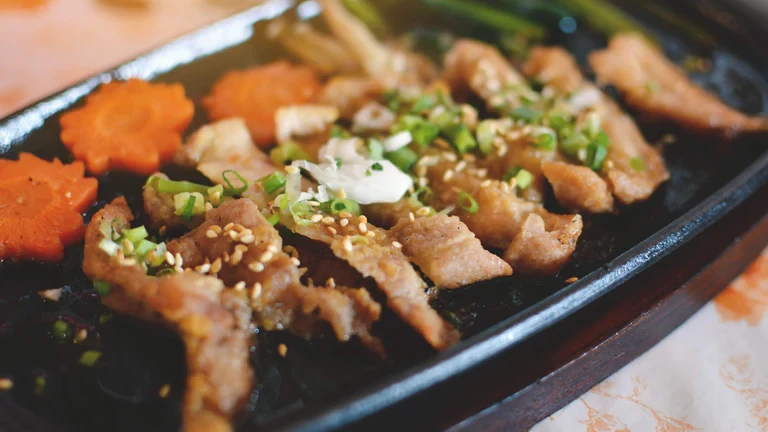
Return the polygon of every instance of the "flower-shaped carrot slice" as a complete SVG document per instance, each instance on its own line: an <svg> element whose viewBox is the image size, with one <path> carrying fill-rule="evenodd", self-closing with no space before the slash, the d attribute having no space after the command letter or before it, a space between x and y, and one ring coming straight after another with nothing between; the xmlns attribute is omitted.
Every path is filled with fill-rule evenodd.
<svg viewBox="0 0 768 432"><path fill-rule="evenodd" d="M111 169L122 170L148 175L158 170L162 164L170 160L181 143L181 135L190 123L194 113L194 105L185 95L184 88L179 84L157 84L135 79L122 82L112 82L104 85L87 97L85 105L61 116L61 140L77 159L84 160L90 173L100 175Z"/></svg>
<svg viewBox="0 0 768 432"><path fill-rule="evenodd" d="M275 141L275 113L281 106L303 104L309 101L321 88L320 80L311 68L304 66L294 66L286 61L277 61L266 65L238 71L229 71L214 84L211 94L204 99L203 103L211 119L218 120L234 117L243 117L255 143L264 148Z"/></svg>
<svg viewBox="0 0 768 432"><path fill-rule="evenodd" d="M57 160L50 162L38 158L32 154L22 153L17 161L0 160L0 234L0 260L10 258L20 260L36 259L49 262L59 261L63 256L64 247L81 240L84 233L84 222L81 213L95 201L97 195L98 183L95 178L84 178L84 166L82 162L75 162L66 166Z"/></svg>

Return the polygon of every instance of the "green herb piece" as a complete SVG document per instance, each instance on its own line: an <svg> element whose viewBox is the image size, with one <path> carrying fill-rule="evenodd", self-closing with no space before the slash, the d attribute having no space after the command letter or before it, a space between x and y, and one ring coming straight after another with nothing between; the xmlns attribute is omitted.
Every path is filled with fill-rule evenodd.
<svg viewBox="0 0 768 432"><path fill-rule="evenodd" d="M548 133L543 133L545 134L541 134L534 138L533 145L534 147L543 149L544 150L551 151L555 150L556 146L556 141L554 137Z"/></svg>
<svg viewBox="0 0 768 432"><path fill-rule="evenodd" d="M94 289L99 296L104 297L108 296L110 294L111 290L110 284L106 282L102 281L94 281L93 284Z"/></svg>
<svg viewBox="0 0 768 432"><path fill-rule="evenodd" d="M430 95L423 95L415 102L411 108L412 113L421 113L430 109L436 106L438 100L434 96Z"/></svg>
<svg viewBox="0 0 768 432"><path fill-rule="evenodd" d="M430 121L441 130L447 129L455 125L458 117L457 113L456 113L451 110L447 110L434 116L430 116Z"/></svg>
<svg viewBox="0 0 768 432"><path fill-rule="evenodd" d="M94 350L89 350L82 353L80 357L79 362L82 366L93 367L100 358L102 356L101 352Z"/></svg>
<svg viewBox="0 0 768 432"><path fill-rule="evenodd" d="M532 124L539 122L543 116L543 112L539 110L526 106L520 106L511 111L509 115L514 119L520 121L524 121L525 123Z"/></svg>
<svg viewBox="0 0 768 432"><path fill-rule="evenodd" d="M169 276L174 274L177 272L172 268L163 268L158 271L155 275L157 277Z"/></svg>
<svg viewBox="0 0 768 432"><path fill-rule="evenodd" d="M459 205L466 211L470 213L475 214L479 210L479 206L475 199L470 194L465 191L461 191L459 194L458 201Z"/></svg>
<svg viewBox="0 0 768 432"><path fill-rule="evenodd" d="M354 215L360 215L361 211L360 205L355 201L348 199L336 199L331 202L330 206L330 210L332 214L337 215L344 211L348 212Z"/></svg>
<svg viewBox="0 0 768 432"><path fill-rule="evenodd" d="M334 125L331 130L330 133L330 137L333 138L350 138L351 134L345 130L345 129L338 125Z"/></svg>
<svg viewBox="0 0 768 432"><path fill-rule="evenodd" d="M37 395L41 395L45 391L46 385L46 380L44 376L37 376L35 379L35 384L34 393Z"/></svg>
<svg viewBox="0 0 768 432"><path fill-rule="evenodd" d="M513 178L522 170L522 166L515 166L511 168L503 175L502 179L504 182L508 182Z"/></svg>
<svg viewBox="0 0 768 432"><path fill-rule="evenodd" d="M384 103L391 111L396 112L399 110L401 103L400 93L396 90L390 90L382 93L382 100Z"/></svg>
<svg viewBox="0 0 768 432"><path fill-rule="evenodd" d="M280 171L276 171L271 174L261 179L260 181L266 193L271 195L275 193L286 186L286 179L284 174Z"/></svg>
<svg viewBox="0 0 768 432"><path fill-rule="evenodd" d="M445 132L458 152L461 154L467 153L477 147L477 142L468 127L463 124L457 124Z"/></svg>
<svg viewBox="0 0 768 432"><path fill-rule="evenodd" d="M111 320L113 316L112 313L105 313L99 316L99 323L103 325L104 324L105 324Z"/></svg>
<svg viewBox="0 0 768 432"><path fill-rule="evenodd" d="M374 162L376 163L372 164L370 169L374 171L383 171L383 166L378 162Z"/></svg>
<svg viewBox="0 0 768 432"><path fill-rule="evenodd" d="M188 193L197 192L203 194L207 194L208 188L211 186L206 186L185 181L174 181L154 176L153 176L148 179L144 187L152 187L160 193L168 193L175 194L187 192Z"/></svg>
<svg viewBox="0 0 768 432"><path fill-rule="evenodd" d="M592 29L608 37L621 32L633 32L641 34L651 41L655 43L655 39L642 27L629 17L620 9L609 2L604 0L560 0L563 5L573 14L576 19L583 20Z"/></svg>
<svg viewBox="0 0 768 432"><path fill-rule="evenodd" d="M369 158L375 160L381 160L384 156L384 147L380 140L371 137L368 141Z"/></svg>
<svg viewBox="0 0 768 432"><path fill-rule="evenodd" d="M158 245L155 243L145 239L143 239L135 246L134 253L136 255L142 257L146 256L149 252L153 251Z"/></svg>
<svg viewBox="0 0 768 432"><path fill-rule="evenodd" d="M52 328L52 333L55 338L59 340L63 340L67 339L70 335L70 325L66 322L62 320L58 320L53 323Z"/></svg>
<svg viewBox="0 0 768 432"><path fill-rule="evenodd" d="M270 151L270 158L276 163L280 165L287 165L294 161L301 160L308 160L309 156L304 152L298 144L292 141L288 141L281 143Z"/></svg>
<svg viewBox="0 0 768 432"><path fill-rule="evenodd" d="M562 115L558 114L554 114L549 117L549 125L555 132L559 134L563 131L570 126L570 122L565 119Z"/></svg>
<svg viewBox="0 0 768 432"><path fill-rule="evenodd" d="M193 210L195 205L196 200L196 196L194 195L190 195L183 209L182 215L181 215L184 220L188 222L189 221L190 221L193 214Z"/></svg>
<svg viewBox="0 0 768 432"><path fill-rule="evenodd" d="M392 152L390 152L385 155L385 158L392 162L396 166L402 171L406 173L410 173L413 166L417 161L418 155L412 150L406 147L404 147Z"/></svg>
<svg viewBox="0 0 768 432"><path fill-rule="evenodd" d="M484 155L488 155L493 149L493 142L496 138L497 134L492 120L485 120L478 123L476 130L476 135L479 149Z"/></svg>
<svg viewBox="0 0 768 432"><path fill-rule="evenodd" d="M515 183L518 188L522 190L526 189L531 185L534 180L534 175L525 169L521 169L515 176Z"/></svg>
<svg viewBox="0 0 768 432"><path fill-rule="evenodd" d="M587 147L590 143L588 138L582 134L577 134L567 139L560 142L560 147L564 154L572 158L577 158L579 150Z"/></svg>
<svg viewBox="0 0 768 432"><path fill-rule="evenodd" d="M136 228L123 231L123 238L126 239L135 245L142 240L147 238L149 235L145 227L141 226Z"/></svg>
<svg viewBox="0 0 768 432"><path fill-rule="evenodd" d="M455 327L459 327L462 323L454 313L448 310L442 310L441 309L440 314Z"/></svg>
<svg viewBox="0 0 768 432"><path fill-rule="evenodd" d="M585 161L585 165L596 171L600 170L607 155L608 151L606 147L604 146L597 145L593 143L588 146L587 151L587 158Z"/></svg>
<svg viewBox="0 0 768 432"><path fill-rule="evenodd" d="M248 183L237 171L233 170L225 170L222 174L223 181L228 185L224 189L224 193L229 196L240 195L248 189ZM241 184L242 186L238 188L234 187L232 183L227 176L229 174L234 175Z"/></svg>
<svg viewBox="0 0 768 432"><path fill-rule="evenodd" d="M607 135L604 131L600 131L596 136L593 142L595 145L606 148L610 146L610 141Z"/></svg>
<svg viewBox="0 0 768 432"><path fill-rule="evenodd" d="M276 226L279 223L280 219L280 215L277 213L273 213L267 220L272 226Z"/></svg>
<svg viewBox="0 0 768 432"><path fill-rule="evenodd" d="M638 172L641 172L646 170L646 165L644 159L638 156L639 157L633 157L630 161L630 165L632 169Z"/></svg>
<svg viewBox="0 0 768 432"><path fill-rule="evenodd" d="M424 121L412 130L411 133L413 139L416 143L422 147L426 147L430 145L437 137L439 135L440 129L435 125L426 121Z"/></svg>

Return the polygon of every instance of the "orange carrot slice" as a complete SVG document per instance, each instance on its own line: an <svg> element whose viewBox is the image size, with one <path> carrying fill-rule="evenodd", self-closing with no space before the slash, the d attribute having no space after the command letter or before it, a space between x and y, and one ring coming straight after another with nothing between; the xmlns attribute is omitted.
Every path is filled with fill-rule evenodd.
<svg viewBox="0 0 768 432"><path fill-rule="evenodd" d="M65 247L81 240L84 233L84 222L81 213L95 201L97 195L98 183L95 178L84 178L84 164L78 161L65 166L58 160L48 162L28 153L22 153L17 161L0 160L0 234L0 260L10 258L20 260L35 259L48 262L55 262L63 257Z"/></svg>
<svg viewBox="0 0 768 432"><path fill-rule="evenodd" d="M185 95L184 88L179 84L157 84L135 79L122 82L112 82L101 86L98 90L87 97L85 106L61 115L60 122L62 127L61 140L78 160L84 160L90 173L100 175L111 169L123 170L146 175L152 174L172 158L181 143L181 135L191 121L194 114L194 105Z"/></svg>
<svg viewBox="0 0 768 432"><path fill-rule="evenodd" d="M211 119L218 120L234 117L243 117L255 143L264 148L275 141L275 113L281 106L302 104L308 102L321 88L320 80L314 71L306 66L293 66L289 62L282 60L244 70L228 72L214 84L211 94L204 99L203 103Z"/></svg>

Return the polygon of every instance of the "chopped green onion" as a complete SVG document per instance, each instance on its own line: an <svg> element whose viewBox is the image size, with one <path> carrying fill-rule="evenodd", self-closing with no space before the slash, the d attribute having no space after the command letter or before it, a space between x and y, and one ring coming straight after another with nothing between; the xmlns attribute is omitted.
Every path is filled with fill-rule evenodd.
<svg viewBox="0 0 768 432"><path fill-rule="evenodd" d="M46 380L44 376L37 376L35 379L35 384L34 393L37 395L41 395L45 390L46 384Z"/></svg>
<svg viewBox="0 0 768 432"><path fill-rule="evenodd" d="M435 125L426 121L425 121L420 124L410 131L414 141L422 147L429 146L437 137L439 135L440 129Z"/></svg>
<svg viewBox="0 0 768 432"><path fill-rule="evenodd" d="M341 168L343 163L342 159L340 158L335 158L334 160L336 168Z"/></svg>
<svg viewBox="0 0 768 432"><path fill-rule="evenodd" d="M404 147L392 152L390 152L385 155L385 158L392 162L396 166L402 171L406 173L410 173L413 166L418 160L418 155L412 150L406 147Z"/></svg>
<svg viewBox="0 0 768 432"><path fill-rule="evenodd" d="M105 324L111 320L113 316L112 313L105 313L99 316L99 323L103 325L104 324Z"/></svg>
<svg viewBox="0 0 768 432"><path fill-rule="evenodd" d="M638 172L641 172L646 170L646 166L645 162L642 157L637 156L639 157L633 157L630 161L630 165L632 169Z"/></svg>
<svg viewBox="0 0 768 432"><path fill-rule="evenodd" d="M280 219L280 215L278 213L274 213L267 219L269 223L273 226L275 226L279 223Z"/></svg>
<svg viewBox="0 0 768 432"><path fill-rule="evenodd" d="M351 134L345 130L345 129L338 125L334 125L331 130L330 133L330 137L333 138L350 138ZM284 146L287 143L283 143ZM271 153L270 156L272 156Z"/></svg>
<svg viewBox="0 0 768 432"><path fill-rule="evenodd" d="M207 194L209 186L206 186L186 181L174 181L154 176L151 176L144 187L150 186L157 190L160 193L170 193L175 194L187 192L188 193L197 192L203 194Z"/></svg>
<svg viewBox="0 0 768 432"><path fill-rule="evenodd" d="M309 156L304 152L298 144L292 141L285 141L270 151L270 158L276 163L280 165L287 165L294 161L301 160L308 160Z"/></svg>
<svg viewBox="0 0 768 432"><path fill-rule="evenodd" d="M52 333L55 338L59 340L63 340L67 339L70 335L70 325L66 322L62 320L58 320L53 323L52 328Z"/></svg>
<svg viewBox="0 0 768 432"><path fill-rule="evenodd" d="M111 291L111 288L109 283L102 281L94 281L93 284L94 289L99 296L101 297L105 297L109 295Z"/></svg>
<svg viewBox="0 0 768 432"><path fill-rule="evenodd" d="M521 169L515 176L515 184L519 189L523 190L530 186L534 179L534 175L525 169Z"/></svg>
<svg viewBox="0 0 768 432"><path fill-rule="evenodd" d="M522 166L515 166L511 168L503 175L502 179L504 182L508 182L513 178L522 170Z"/></svg>
<svg viewBox="0 0 768 432"><path fill-rule="evenodd" d="M594 144L601 147L606 147L606 148L610 146L610 141L606 133L602 131L600 131L596 136L594 140L593 141Z"/></svg>
<svg viewBox="0 0 768 432"><path fill-rule="evenodd" d="M549 126L559 134L567 128L570 124L562 115L558 114L554 114L549 117Z"/></svg>
<svg viewBox="0 0 768 432"><path fill-rule="evenodd" d="M451 128L446 132L457 151L462 154L466 153L477 147L477 142L468 127L463 124L458 124Z"/></svg>
<svg viewBox="0 0 768 432"><path fill-rule="evenodd" d="M576 158L579 151L589 145L589 139L582 134L578 134L564 140L560 143L560 147L564 154L572 158Z"/></svg>
<svg viewBox="0 0 768 432"><path fill-rule="evenodd" d="M123 238L126 239L135 245L142 240L147 238L149 235L145 227L140 225L139 227L132 229L127 230L123 232Z"/></svg>
<svg viewBox="0 0 768 432"><path fill-rule="evenodd" d="M153 251L158 245L155 243L145 239L136 244L134 251L135 255L142 257L146 256L149 252Z"/></svg>
<svg viewBox="0 0 768 432"><path fill-rule="evenodd" d="M456 124L457 114L451 110L447 110L435 115L430 117L430 121L440 129L447 129Z"/></svg>
<svg viewBox="0 0 768 432"><path fill-rule="evenodd" d="M374 138L370 138L368 142L369 158L375 160L381 160L384 156L384 147L380 140Z"/></svg>
<svg viewBox="0 0 768 432"><path fill-rule="evenodd" d="M331 202L330 206L330 210L332 214L337 215L344 211L348 212L354 215L359 215L361 212L360 204L355 201L347 199L336 199Z"/></svg>
<svg viewBox="0 0 768 432"><path fill-rule="evenodd" d="M234 195L240 195L248 189L248 182L237 171L233 170L227 170L222 173L222 177L227 186L224 191L225 195L233 196ZM236 189L226 175L230 173L233 174L238 180L243 185Z"/></svg>
<svg viewBox="0 0 768 432"><path fill-rule="evenodd" d="M470 194L465 191L461 191L459 194L459 199L458 203L464 210L470 213L475 214L479 210L479 206L475 199Z"/></svg>
<svg viewBox="0 0 768 432"><path fill-rule="evenodd" d="M544 133L539 135L535 138L533 143L534 147L540 148L544 150L550 151L555 150L556 146L556 140L550 133Z"/></svg>
<svg viewBox="0 0 768 432"><path fill-rule="evenodd" d="M194 195L190 195L183 209L182 218L186 221L190 221L192 217L195 204L197 197Z"/></svg>
<svg viewBox="0 0 768 432"><path fill-rule="evenodd" d="M455 103L451 96L450 91L444 88L438 88L436 92L437 98L439 104L449 108L454 106Z"/></svg>
<svg viewBox="0 0 768 432"><path fill-rule="evenodd" d="M286 186L286 179L283 173L279 171L275 171L275 172L261 179L260 181L266 193L271 195L275 193L281 189Z"/></svg>
<svg viewBox="0 0 768 432"><path fill-rule="evenodd" d="M291 204L288 208L293 218L294 222L300 225L305 226L309 225L312 223L310 219L305 216L313 213L312 208L308 204L301 202L296 202L298 203Z"/></svg>
<svg viewBox="0 0 768 432"><path fill-rule="evenodd" d="M588 148L588 154L585 163L590 168L595 171L599 171L600 170L607 155L608 151L605 146L597 145L593 143Z"/></svg>
<svg viewBox="0 0 768 432"><path fill-rule="evenodd" d="M383 171L383 167L380 162L375 162L371 167L370 169L374 171Z"/></svg>
<svg viewBox="0 0 768 432"><path fill-rule="evenodd" d="M511 111L509 115L516 120L523 121L529 124L537 123L541 119L543 115L542 111L531 108L527 106L520 106Z"/></svg>
<svg viewBox="0 0 768 432"><path fill-rule="evenodd" d="M162 277L168 275L172 275L176 273L176 271L172 268L162 268L164 269L160 269L155 275L157 277Z"/></svg>
<svg viewBox="0 0 768 432"><path fill-rule="evenodd" d="M93 350L88 350L83 353L80 358L79 363L84 366L93 367L103 354L99 351Z"/></svg>
<svg viewBox="0 0 768 432"><path fill-rule="evenodd" d="M372 171L369 169L368 168L365 172L365 175L368 176L372 176Z"/></svg>
<svg viewBox="0 0 768 432"><path fill-rule="evenodd" d="M431 95L423 95L415 102L411 108L411 111L415 113L420 113L428 110L434 107L438 103L435 97Z"/></svg>
<svg viewBox="0 0 768 432"><path fill-rule="evenodd" d="M396 112L399 110L401 102L399 92L396 90L392 90L382 93L382 100L385 104L391 111Z"/></svg>
<svg viewBox="0 0 768 432"><path fill-rule="evenodd" d="M485 155L489 154L493 148L493 142L497 136L495 128L491 120L485 120L480 122L477 126L476 131L477 140L480 151Z"/></svg>

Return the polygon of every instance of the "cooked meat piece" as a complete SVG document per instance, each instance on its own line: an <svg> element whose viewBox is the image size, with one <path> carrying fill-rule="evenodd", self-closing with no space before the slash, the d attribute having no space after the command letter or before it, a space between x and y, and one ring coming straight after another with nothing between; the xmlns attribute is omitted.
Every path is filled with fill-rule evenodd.
<svg viewBox="0 0 768 432"><path fill-rule="evenodd" d="M86 231L83 271L91 279L110 283L111 293L102 300L105 305L119 313L162 324L177 332L185 342L188 373L183 413L184 431L231 431L230 418L244 406L253 384L253 376L249 360L249 321L250 313L244 300L229 290L216 278L190 273L158 278L147 276L139 265L125 265L99 248L99 243L103 237L100 228L104 222L111 225L113 221L119 221L128 226L133 217L124 198L118 198L94 215Z"/></svg>
<svg viewBox="0 0 768 432"><path fill-rule="evenodd" d="M444 63L444 78L449 84L454 94L460 98L465 98L470 91L483 99L486 103L490 103L491 98L507 86L524 83L524 79L501 54L495 47L474 40L462 39L457 41L446 55Z"/></svg>
<svg viewBox="0 0 768 432"><path fill-rule="evenodd" d="M655 119L671 121L691 130L705 132L710 131L719 133L728 139L742 132L760 132L768 130L768 119L757 117L750 117L729 107L714 95L697 86L678 68L667 59L664 54L639 35L629 34L620 34L613 37L607 49L593 53L590 57L590 63L600 81L614 85L620 92L631 107Z"/></svg>
<svg viewBox="0 0 768 432"><path fill-rule="evenodd" d="M372 78L366 77L359 77L337 76L330 79L325 85L317 97L317 103L334 106L339 109L341 118L348 120L352 120L355 114L364 106L370 102L379 100L385 89L379 82Z"/></svg>
<svg viewBox="0 0 768 432"><path fill-rule="evenodd" d="M227 284L241 289L248 287L251 299L250 303L255 315L255 321L265 330L288 329L302 337L309 337L317 330L317 317L330 324L339 340L346 341L355 335L374 352L383 356L383 348L379 340L370 334L370 327L379 317L380 307L365 290L349 295L354 291L320 287L305 287L300 282L300 272L298 266L282 249L282 241L276 229L264 218L255 204L247 199L227 202L206 213L206 222L180 238L168 243L168 251L181 254L184 267L205 273L214 273Z"/></svg>
<svg viewBox="0 0 768 432"><path fill-rule="evenodd" d="M670 177L660 153L648 144L633 120L616 105L610 98L598 91L594 85L585 80L572 56L561 48L550 48L538 47L533 50L525 67L526 74L541 81L563 96L575 93L589 94L595 100L591 108L598 114L602 128L610 140L608 155L602 169L602 173L609 183L613 194L621 203L626 205L645 200L664 182ZM639 164L643 168L638 170L634 167ZM587 197L586 191L582 196ZM584 202L581 207L586 207Z"/></svg>
<svg viewBox="0 0 768 432"><path fill-rule="evenodd" d="M613 208L613 197L606 182L596 173L588 167L574 165L561 162L544 162L542 166L542 171L552 186L558 202L566 208L593 213L601 213L610 212Z"/></svg>
<svg viewBox="0 0 768 432"><path fill-rule="evenodd" d="M518 198L508 184L499 181L484 179L472 174L472 168L467 168L455 173L455 163L442 161L428 169L429 183L435 195L433 206L438 209L454 206L454 212L486 247L505 249L516 245L517 254L507 253L505 259L517 273L555 273L565 263L572 252L581 233L582 223L580 215L555 215L548 212L538 204ZM567 231L573 246L567 256L559 255L541 256L533 245L541 243L547 238L560 233L555 232L558 224L547 223L545 230L525 232L525 224L533 213L549 222L561 219L571 221L573 229ZM462 191L471 195L477 204L477 211L473 214L460 206L460 195ZM542 239L532 240L530 233L538 234ZM552 262L545 259L551 258Z"/></svg>
<svg viewBox="0 0 768 432"><path fill-rule="evenodd" d="M167 229L182 228L192 229L204 221L204 215L199 215L193 216L189 221L185 221L182 217L175 214L174 195L169 193L159 193L154 187L145 187L142 192L145 212L149 218L149 223L150 227L157 230L165 226ZM163 174L158 172L152 175L159 178L168 179L168 177Z"/></svg>
<svg viewBox="0 0 768 432"><path fill-rule="evenodd" d="M541 210L528 216L522 226L519 233L506 250L503 258L512 265L515 270L526 274L549 275L556 274L568 261L575 250L577 242L583 227L581 215L554 215L545 213Z"/></svg>
<svg viewBox="0 0 768 432"><path fill-rule="evenodd" d="M311 281L320 285L326 285L329 280L333 279L333 285L362 287L368 283L362 275L345 261L335 256L325 244L291 232L281 233L285 245L284 249L302 262L302 266L307 270L302 276L302 280Z"/></svg>
<svg viewBox="0 0 768 432"><path fill-rule="evenodd" d="M296 137L304 137L309 136L323 132L330 128L339 118L339 109L332 105L299 105L280 107L275 114L276 132L277 139L280 143L288 141Z"/></svg>
<svg viewBox="0 0 768 432"><path fill-rule="evenodd" d="M396 225L400 220L409 218L409 213L415 213L422 207L414 205L411 200L406 197L394 203L380 203L368 205L363 207L363 212L369 219L372 224L379 227L390 228Z"/></svg>
<svg viewBox="0 0 768 432"><path fill-rule="evenodd" d="M456 288L478 282L512 274L512 268L502 259L483 249L481 243L459 218L440 215L416 219L412 222L408 219L401 220L390 232L403 246L403 253L417 265L439 288Z"/></svg>
<svg viewBox="0 0 768 432"><path fill-rule="evenodd" d="M283 222L298 234L329 245L336 256L344 260L364 276L374 279L380 288L387 296L387 304L398 316L414 328L435 348L441 350L450 346L459 340L459 334L450 324L443 320L437 312L430 307L425 290L426 286L402 252L392 243L396 240L385 230L376 227L362 220L353 222L343 226L336 220L328 224L318 222L307 225L294 224L291 217L283 218Z"/></svg>
<svg viewBox="0 0 768 432"><path fill-rule="evenodd" d="M257 148L253 142L244 121L238 118L233 118L205 125L193 134L179 152L176 158L178 163L185 165L194 166L214 183L226 185L222 177L223 172L229 170L235 170L247 180L249 184L254 185L255 181L274 172L277 168L266 154ZM243 195L253 199L261 206L266 206L261 193L251 186Z"/></svg>

